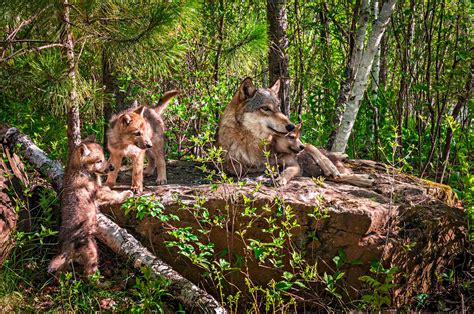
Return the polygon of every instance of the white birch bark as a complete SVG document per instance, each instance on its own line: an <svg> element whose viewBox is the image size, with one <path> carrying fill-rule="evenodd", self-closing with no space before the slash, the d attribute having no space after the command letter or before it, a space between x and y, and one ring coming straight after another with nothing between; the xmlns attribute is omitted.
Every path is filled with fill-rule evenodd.
<svg viewBox="0 0 474 314"><path fill-rule="evenodd" d="M345 107L349 99L354 80L365 45L366 33L369 21L370 11L370 0L362 0L361 6L356 25L357 29L355 34L353 47L351 49L349 60L346 69L346 78L342 81L337 101L336 102L335 112L332 123L335 127L330 136L328 142L328 146L331 148L334 142L337 131L337 127L341 124L343 114L345 110Z"/></svg>
<svg viewBox="0 0 474 314"><path fill-rule="evenodd" d="M352 77L355 78L357 74L357 71L359 67L364 49L367 29L369 21L370 13L370 0L363 0L361 6L361 12L359 16L358 23L359 27L356 33L354 44L353 53L351 54L351 58L350 62Z"/></svg>
<svg viewBox="0 0 474 314"><path fill-rule="evenodd" d="M120 227L104 215L100 213L98 215L97 236L100 240L111 248L116 253L132 260L135 268L143 265L149 267L155 274L163 277L170 281L168 288L172 296L185 305L191 312L196 311L200 311L214 313L226 313L226 311L212 296L202 289L198 287L175 271L167 264L153 255L137 240L124 229ZM56 190L61 190L63 186L64 169L58 161L53 161L39 148L33 143L29 137L20 133L17 128L8 128L2 124L2 131L0 134L0 143L9 149L15 148L17 153L27 160L36 169L44 176L50 179Z"/></svg>
<svg viewBox="0 0 474 314"><path fill-rule="evenodd" d="M367 87L368 78L371 71L375 55L379 46L382 37L390 20L391 15L395 8L396 0L389 0L383 4L379 17L374 23L359 64L357 68L353 85L348 102L346 104L341 123L336 134L334 143L332 146L331 151L338 152L344 152L347 146L348 139L351 133L360 105L361 100Z"/></svg>

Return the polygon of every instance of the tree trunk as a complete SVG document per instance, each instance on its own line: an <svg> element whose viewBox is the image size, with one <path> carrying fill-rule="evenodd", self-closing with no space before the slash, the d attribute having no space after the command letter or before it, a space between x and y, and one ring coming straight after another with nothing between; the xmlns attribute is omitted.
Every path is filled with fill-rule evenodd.
<svg viewBox="0 0 474 314"><path fill-rule="evenodd" d="M79 109L77 101L77 89L76 68L76 64L74 50L74 43L72 34L69 10L70 5L67 0L63 0L63 12L62 16L64 27L63 39L62 39L66 55L68 71L68 77L71 84L67 108L68 108L67 123L68 146L70 152L77 145L79 145L81 140L81 131Z"/></svg>
<svg viewBox="0 0 474 314"><path fill-rule="evenodd" d="M98 213L97 237L107 245L115 252L120 255L125 256L133 262L134 267L138 268L143 265L149 267L155 274L163 277L170 281L169 290L172 295L179 301L183 303L190 311L197 308L206 312L221 313L226 313L226 311L213 297L176 272L168 265L153 255L138 241L131 235L102 214ZM10 149L16 148L19 154L44 176L50 179L56 190L60 191L63 186L63 180L64 172L60 162L50 160L45 153L34 144L27 136L20 133L18 129L5 127L1 129L6 131L0 133L0 142Z"/></svg>
<svg viewBox="0 0 474 314"><path fill-rule="evenodd" d="M277 79L281 78L281 86L279 94L281 103L281 110L285 115L289 116L290 112L290 87L287 50L288 44L288 40L286 32L287 26L286 0L267 0L267 18L269 26L268 32L269 36L269 53L268 57L269 71L269 80L272 85Z"/></svg>
<svg viewBox="0 0 474 314"><path fill-rule="evenodd" d="M370 0L362 0L362 4L360 4L360 12L358 3L357 2L354 8L353 23L353 31L350 37L350 47L349 60L346 66L345 73L345 78L341 84L340 90L333 116L332 125L336 126L329 138L328 144L328 148L332 147L337 133L337 127L341 124L344 111L345 111L345 104L348 103L356 73L356 69L360 61L362 53L364 48L366 31L370 14ZM356 27L358 27L355 36L353 36Z"/></svg>
<svg viewBox="0 0 474 314"><path fill-rule="evenodd" d="M375 55L380 44L381 39L390 20L391 15L395 7L396 0L390 0L383 4L379 17L374 23L366 46L361 57L360 62L355 70L354 83L350 93L342 119L335 137L334 143L331 150L337 152L344 152L347 146L347 142L352 130L360 106L360 102L366 89L369 74L371 70Z"/></svg>

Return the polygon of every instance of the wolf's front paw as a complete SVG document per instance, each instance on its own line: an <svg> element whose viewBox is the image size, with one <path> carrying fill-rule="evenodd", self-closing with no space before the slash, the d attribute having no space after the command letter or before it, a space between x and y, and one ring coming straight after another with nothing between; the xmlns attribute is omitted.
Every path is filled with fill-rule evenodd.
<svg viewBox="0 0 474 314"><path fill-rule="evenodd" d="M143 186L136 185L132 185L131 187L131 191L136 194L141 194L143 191Z"/></svg>
<svg viewBox="0 0 474 314"><path fill-rule="evenodd" d="M167 184L167 180L166 178L162 179L164 178L157 178L156 183L158 185L163 185Z"/></svg>
<svg viewBox="0 0 474 314"><path fill-rule="evenodd" d="M275 183L275 187L281 187L287 184L288 182L286 178L281 177L277 179L276 178L274 185Z"/></svg>

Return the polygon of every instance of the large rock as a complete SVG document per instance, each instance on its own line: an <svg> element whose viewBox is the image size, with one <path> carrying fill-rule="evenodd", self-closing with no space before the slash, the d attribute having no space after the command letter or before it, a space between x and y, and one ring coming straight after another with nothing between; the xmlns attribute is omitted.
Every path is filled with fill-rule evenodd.
<svg viewBox="0 0 474 314"><path fill-rule="evenodd" d="M449 187L400 173L395 169L375 162L358 160L347 163L357 173L370 173L375 180L373 188L364 188L327 181L322 182L308 178L298 178L280 189L265 185L256 188L257 179L249 179L246 184L206 184L205 176L195 163L171 161L168 165L168 185L154 187L153 180L146 180L145 194L155 194L165 206L166 212L177 214L181 220L164 223L155 218L136 219L133 214L125 215L121 207L102 208L103 212L112 216L118 224L126 227L141 239L142 243L186 277L197 283L209 285L202 275L204 271L191 263L189 259L177 253L177 249L166 247L166 241L177 241L167 232L178 227L189 227L203 244L214 243L214 259L224 258L234 266L241 267L241 271L226 271L226 280L241 289L245 287L244 274L248 275L254 285L265 285L272 279L278 282L284 270L291 271L289 252L300 252L303 258L302 265L313 265L318 261L318 273L333 274L336 267L332 259L343 249L347 261L340 269L346 273L342 279L351 295L361 287L360 275L369 274L370 261L380 261L387 267L395 265L399 268L395 293L398 303L405 302L418 293L429 293L437 289L439 275L447 270L462 253L465 247L465 232L464 213L453 192ZM279 229L270 233L268 220L275 220L272 224L284 229L285 221L295 222L290 239L285 235L276 254L263 259L262 252L277 247L273 239L279 235ZM127 188L130 178L126 173L120 179L118 188ZM254 245L250 250L252 239L265 244L262 251ZM310 294L320 290L302 289L294 293ZM270 259L283 261L281 267L275 267ZM208 229L209 233L199 233L199 229Z"/></svg>

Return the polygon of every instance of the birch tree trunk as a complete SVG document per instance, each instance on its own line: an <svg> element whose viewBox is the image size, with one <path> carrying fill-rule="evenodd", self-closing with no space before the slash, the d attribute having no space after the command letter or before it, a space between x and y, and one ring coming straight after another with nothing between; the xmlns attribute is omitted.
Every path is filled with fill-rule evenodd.
<svg viewBox="0 0 474 314"><path fill-rule="evenodd" d="M97 237L108 246L116 253L130 259L133 263L134 267L138 268L143 265L149 267L155 274L163 277L170 281L169 290L172 295L192 312L192 310L215 313L226 313L226 311L210 294L198 287L175 271L168 265L148 251L144 246L124 229L120 227L108 218L102 214L98 213ZM50 160L45 153L34 144L29 137L20 133L18 129L5 127L2 124L2 130L6 130L0 133L0 143L8 149L16 149L17 153L24 158L36 169L44 176L50 179L54 188L59 192L63 186L64 169L59 162Z"/></svg>
<svg viewBox="0 0 474 314"><path fill-rule="evenodd" d="M277 79L281 78L281 86L279 94L281 103L281 109L284 114L288 116L290 113L290 88L287 50L288 46L288 38L286 33L287 29L287 23L286 0L267 0L267 18L269 26L268 35L269 33L269 53L268 57L269 71L269 80L272 85Z"/></svg>
<svg viewBox="0 0 474 314"><path fill-rule="evenodd" d="M74 44L71 27L70 16L70 5L68 0L63 0L63 10L62 17L64 25L63 42L66 56L68 71L68 75L71 85L69 93L68 105L67 130L69 151L73 150L74 146L79 145L81 140L79 107L77 101L77 90L76 67L74 48Z"/></svg>
<svg viewBox="0 0 474 314"><path fill-rule="evenodd" d="M338 98L336 101L336 105L332 121L332 125L336 126L336 128L341 124L344 111L345 111L345 105L348 103L356 73L362 54L364 48L366 32L370 14L370 0L363 0L360 6L360 10L356 6L354 9L354 21L357 17L357 22L354 23L357 28L356 34L351 42L349 62L348 60L345 71L346 72L345 79L342 81ZM328 141L328 147L331 148L335 140L337 129L334 129Z"/></svg>
<svg viewBox="0 0 474 314"><path fill-rule="evenodd" d="M338 128L331 150L335 152L344 152L347 146L347 143L360 107L360 102L364 95L367 85L369 74L371 71L375 55L380 44L381 39L390 20L391 15L395 8L396 0L389 0L383 4L379 17L374 23L365 48L361 56L360 62L355 70L354 82L343 114L341 123Z"/></svg>

